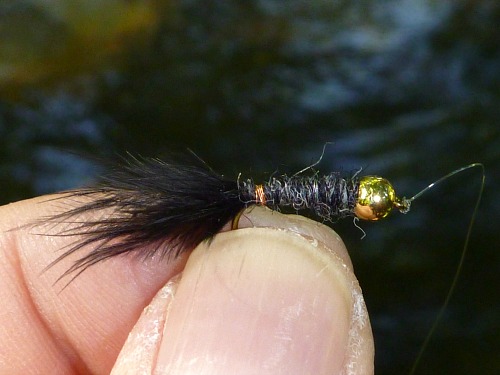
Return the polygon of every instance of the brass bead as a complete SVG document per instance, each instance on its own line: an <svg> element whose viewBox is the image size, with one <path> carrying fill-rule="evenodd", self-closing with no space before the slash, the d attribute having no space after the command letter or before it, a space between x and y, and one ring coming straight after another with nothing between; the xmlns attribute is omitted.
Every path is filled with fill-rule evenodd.
<svg viewBox="0 0 500 375"><path fill-rule="evenodd" d="M365 176L360 179L359 184L357 201L354 210L355 215L359 218L365 220L376 221L385 217L400 203L391 184L384 178L376 176Z"/></svg>

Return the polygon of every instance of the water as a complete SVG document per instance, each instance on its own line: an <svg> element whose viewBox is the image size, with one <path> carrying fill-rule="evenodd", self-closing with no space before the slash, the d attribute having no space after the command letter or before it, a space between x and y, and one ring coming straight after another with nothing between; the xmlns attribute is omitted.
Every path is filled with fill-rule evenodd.
<svg viewBox="0 0 500 375"><path fill-rule="evenodd" d="M323 171L360 169L389 178L400 194L409 196L447 172L477 160L486 164L487 187L463 275L444 322L423 359L421 372L478 374L500 372L497 279L499 260L497 227L500 139L499 129L500 67L498 18L500 7L496 1L324 1L254 2L121 2L106 1L81 3L78 8L26 0L0 6L0 170L2 203L87 183L100 170L88 155L109 159L128 151L153 156L190 147L211 166L225 175L264 178L275 171L293 173L317 160L325 141L333 142L319 168ZM377 351L377 373L402 373L408 369L451 281L480 177L469 171L418 200L408 216L397 215L382 223L363 225L368 237L361 241L359 232L349 221L334 226L349 246L373 321Z"/></svg>

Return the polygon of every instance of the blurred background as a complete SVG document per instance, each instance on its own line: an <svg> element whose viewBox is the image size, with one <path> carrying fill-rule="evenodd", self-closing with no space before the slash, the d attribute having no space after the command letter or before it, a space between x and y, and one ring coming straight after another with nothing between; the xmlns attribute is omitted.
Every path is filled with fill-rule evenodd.
<svg viewBox="0 0 500 375"><path fill-rule="evenodd" d="M324 172L341 170L349 173L363 167L364 173L381 175L391 180L400 195L410 196L450 171L473 162L485 163L487 178L484 196L461 278L454 297L419 366L419 374L500 374L499 232L498 227L500 168L500 2L493 0L370 0L352 1L296 0L280 1L110 0L62 1L21 0L0 3L0 204L86 184L105 171L95 161L95 157L110 161L127 152L151 157L191 148L214 169L228 177L268 178L272 172L292 174L317 160L325 142L331 142L318 169ZM470 170L448 180L414 202L413 210L406 216L396 213L384 222L361 224L367 235L363 240L350 219L333 225L347 244L370 311L376 343L376 373L381 374L407 374L451 284L481 180L479 170Z"/></svg>

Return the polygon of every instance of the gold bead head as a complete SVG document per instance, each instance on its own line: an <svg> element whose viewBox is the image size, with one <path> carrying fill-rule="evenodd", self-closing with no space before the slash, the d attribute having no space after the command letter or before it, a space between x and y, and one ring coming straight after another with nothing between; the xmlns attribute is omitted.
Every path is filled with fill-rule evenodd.
<svg viewBox="0 0 500 375"><path fill-rule="evenodd" d="M360 179L359 184L357 201L354 210L355 215L359 218L365 220L376 221L385 217L392 211L392 209L401 205L401 201L397 198L393 187L386 179L376 176L365 176Z"/></svg>

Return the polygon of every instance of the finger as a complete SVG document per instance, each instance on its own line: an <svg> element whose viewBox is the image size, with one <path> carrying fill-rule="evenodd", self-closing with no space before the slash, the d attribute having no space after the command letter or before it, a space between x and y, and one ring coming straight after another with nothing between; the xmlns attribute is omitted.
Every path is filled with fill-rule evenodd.
<svg viewBox="0 0 500 375"><path fill-rule="evenodd" d="M3 303L0 318L0 358L0 373L49 373L53 374L90 373L109 373L128 334L137 320L142 310L162 286L183 268L187 258L187 254L170 262L153 257L144 261L128 256L114 258L91 267L64 288L69 279L57 280L82 253L64 259L51 268L44 269L78 238L54 236L64 230L64 224L54 225L25 226L69 207L73 202L66 200L49 201L47 196L0 207L0 299Z"/></svg>
<svg viewBox="0 0 500 375"><path fill-rule="evenodd" d="M278 214L255 210L246 216L247 224L275 226L266 228L250 228L218 234L210 246L200 245L192 254L181 277L161 290L139 320L123 349L113 371L114 374L133 374L140 369L160 374L236 374L332 374L341 373L366 374L373 373L373 340L368 317L361 294L343 243L333 231L315 222L307 221L296 216L288 217ZM287 229L279 228L284 223Z"/></svg>

